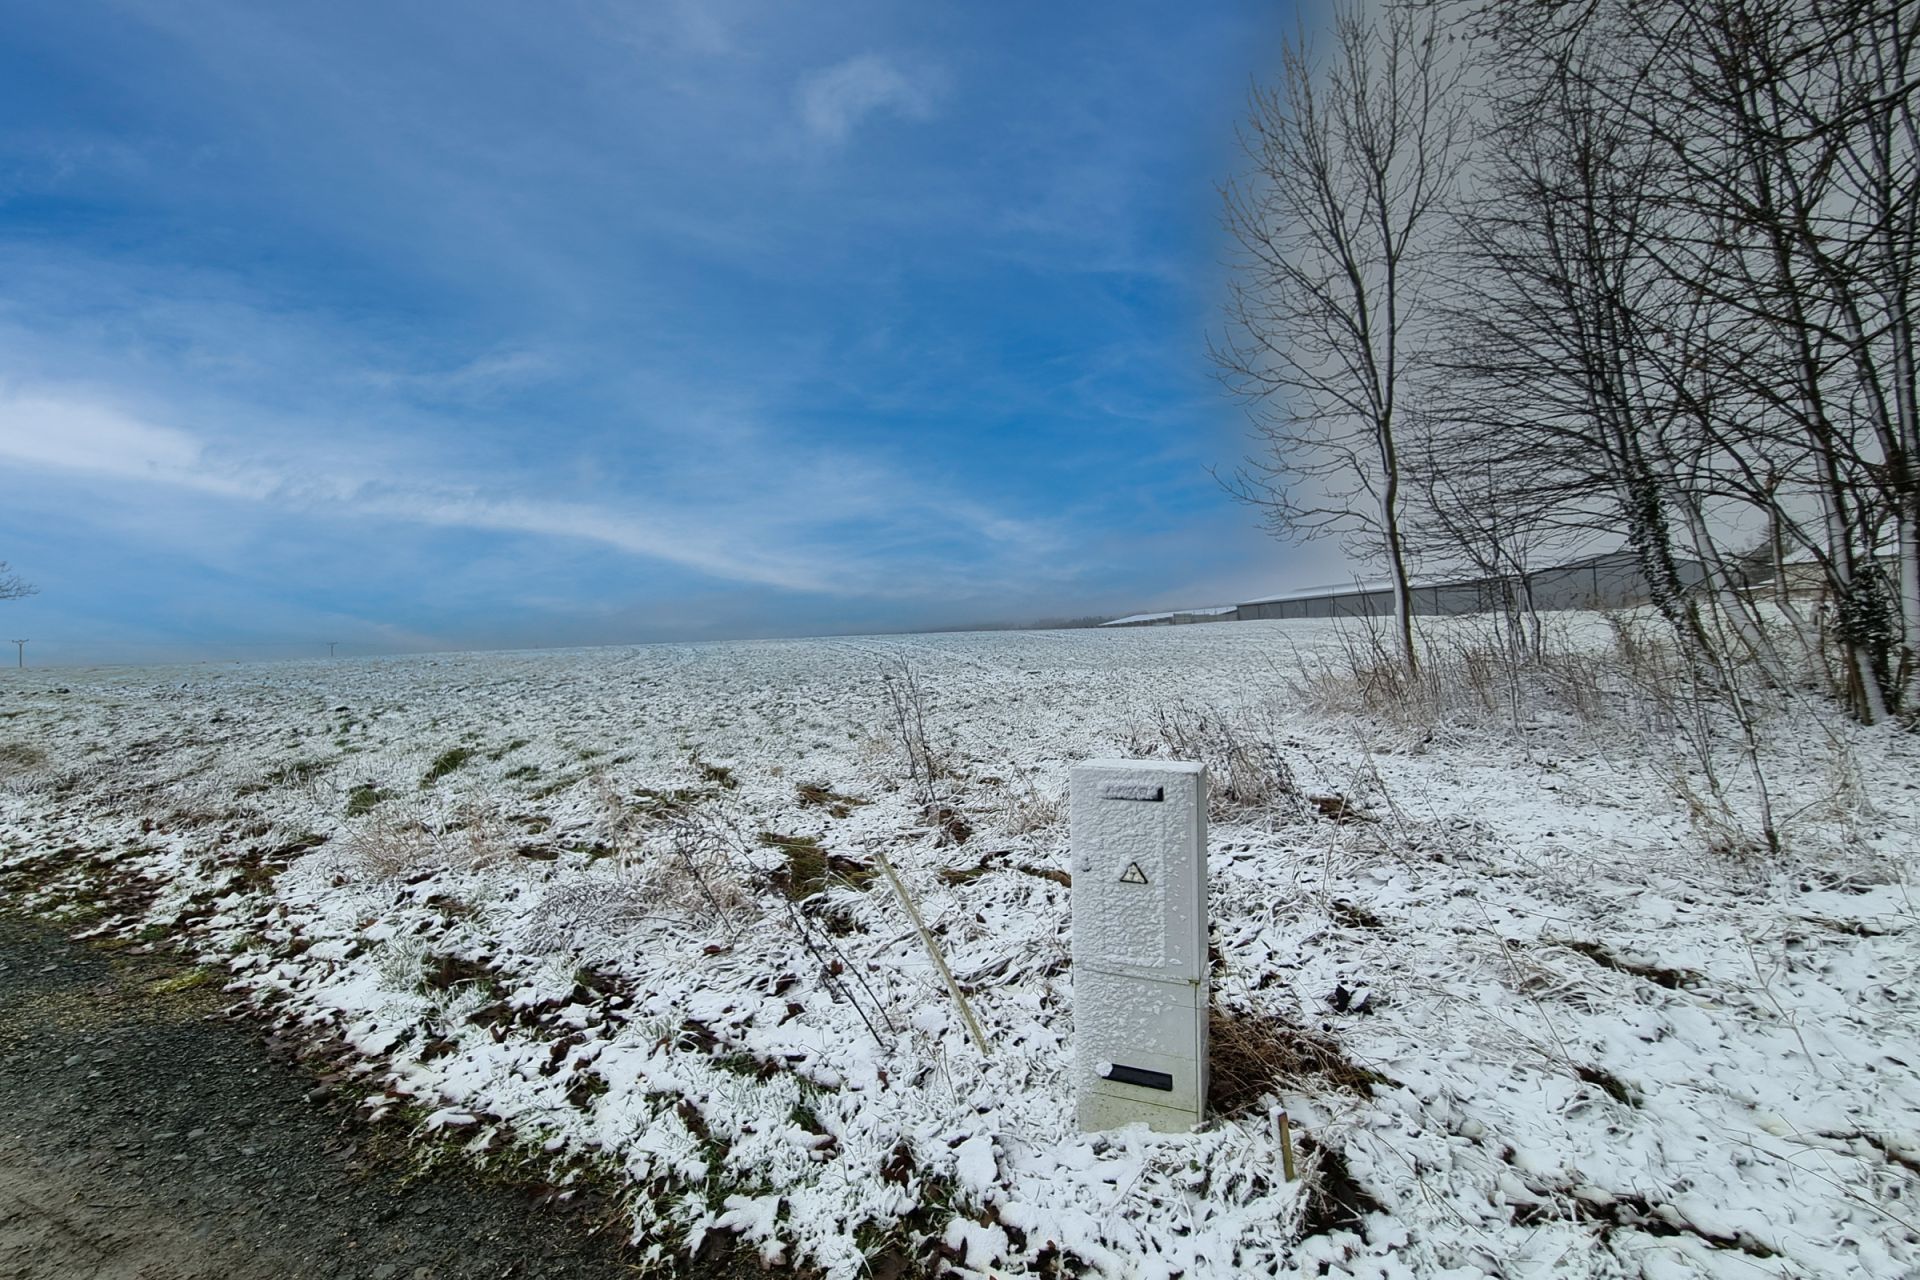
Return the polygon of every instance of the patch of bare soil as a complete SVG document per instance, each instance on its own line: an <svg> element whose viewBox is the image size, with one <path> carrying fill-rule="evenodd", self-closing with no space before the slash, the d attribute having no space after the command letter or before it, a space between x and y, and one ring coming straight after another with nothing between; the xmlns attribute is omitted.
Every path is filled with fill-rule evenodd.
<svg viewBox="0 0 1920 1280"><path fill-rule="evenodd" d="M593 1210L537 1202L535 1193L446 1160L421 1173L399 1143L308 1099L314 1080L269 1054L254 1026L225 1016L228 1000L202 972L169 956L76 943L46 924L0 914L0 1276L26 1280L456 1280L483 1277L584 1280L631 1276L622 1223L605 1203ZM701 1276L764 1275L723 1262L699 1265Z"/></svg>

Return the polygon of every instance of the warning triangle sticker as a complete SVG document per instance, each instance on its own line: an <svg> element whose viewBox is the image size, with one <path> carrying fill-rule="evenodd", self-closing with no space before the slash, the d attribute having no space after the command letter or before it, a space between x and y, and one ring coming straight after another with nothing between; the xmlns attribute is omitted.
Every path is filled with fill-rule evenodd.
<svg viewBox="0 0 1920 1280"><path fill-rule="evenodd" d="M1119 879L1121 883L1147 884L1148 880L1138 862L1136 861L1128 864Z"/></svg>

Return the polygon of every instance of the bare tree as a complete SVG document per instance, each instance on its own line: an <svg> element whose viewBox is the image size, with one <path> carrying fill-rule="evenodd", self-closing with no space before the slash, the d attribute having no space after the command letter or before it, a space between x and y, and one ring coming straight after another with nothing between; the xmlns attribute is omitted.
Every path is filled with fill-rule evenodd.
<svg viewBox="0 0 1920 1280"><path fill-rule="evenodd" d="M1920 8L1900 0L1668 0L1659 6L1624 8L1634 38L1653 55L1642 60L1633 90L1644 98L1641 126L1667 148L1682 176L1667 198L1690 213L1705 233L1669 247L1672 274L1725 312L1749 338L1720 349L1717 374L1758 410L1730 425L1728 458L1769 490L1774 524L1824 573L1851 702L1863 719L1874 720L1910 701L1920 652L1920 381L1916 377L1914 312L1920 269Z"/></svg>
<svg viewBox="0 0 1920 1280"><path fill-rule="evenodd" d="M11 570L7 562L0 560L0 600L18 599L37 594L37 588L23 579L16 573Z"/></svg>
<svg viewBox="0 0 1920 1280"><path fill-rule="evenodd" d="M1303 38L1287 44L1278 87L1255 90L1243 142L1252 170L1225 190L1225 218L1242 251L1228 306L1228 332L1213 352L1225 380L1249 404L1259 448L1228 485L1238 496L1261 509L1273 533L1298 539L1333 534L1385 561L1392 583L1400 658L1411 672L1418 664L1412 629L1405 483L1408 411L1431 321L1428 293L1435 244L1464 154L1467 133L1459 70L1446 55L1436 18L1394 9L1375 19L1347 7L1336 16L1333 56L1320 66Z"/></svg>
<svg viewBox="0 0 1920 1280"><path fill-rule="evenodd" d="M1469 423L1429 420L1419 433L1419 453L1408 473L1423 515L1416 531L1422 560L1473 573L1483 581L1483 603L1503 613L1514 650L1541 656L1546 638L1533 588L1533 574L1552 556L1565 554L1585 538L1584 530L1569 529L1551 502L1539 501L1540 483L1522 477L1499 438Z"/></svg>
<svg viewBox="0 0 1920 1280"><path fill-rule="evenodd" d="M1483 188L1459 221L1464 267L1450 313L1456 342L1448 358L1453 415L1479 425L1477 453L1511 480L1522 508L1555 510L1560 521L1594 530L1622 530L1655 606L1691 651L1706 645L1676 553L1675 515L1688 507L1672 457L1688 423L1659 351L1694 340L1684 293L1663 275L1656 252L1665 213L1656 196L1664 176L1661 152L1592 90L1586 53L1573 49L1523 78L1499 102Z"/></svg>

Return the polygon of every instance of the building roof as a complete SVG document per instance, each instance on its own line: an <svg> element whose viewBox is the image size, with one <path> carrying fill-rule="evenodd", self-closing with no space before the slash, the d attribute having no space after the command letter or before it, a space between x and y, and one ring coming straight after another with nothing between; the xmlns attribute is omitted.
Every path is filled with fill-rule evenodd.
<svg viewBox="0 0 1920 1280"><path fill-rule="evenodd" d="M1111 620L1099 625L1106 626L1133 625L1178 617L1218 616L1234 612L1238 605L1226 605L1174 610L1162 612L1137 614Z"/></svg>

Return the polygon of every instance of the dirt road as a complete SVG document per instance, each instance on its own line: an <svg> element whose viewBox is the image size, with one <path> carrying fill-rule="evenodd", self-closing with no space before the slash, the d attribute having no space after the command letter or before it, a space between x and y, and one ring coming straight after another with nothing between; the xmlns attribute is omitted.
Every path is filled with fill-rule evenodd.
<svg viewBox="0 0 1920 1280"><path fill-rule="evenodd" d="M256 1029L220 1014L229 999L175 958L75 943L46 925L0 914L0 1276L26 1280L455 1280L502 1277L590 1280L629 1275L617 1229L595 1234L582 1211L537 1206L526 1192L451 1169L419 1175L364 1128L307 1100L313 1081L268 1054Z"/></svg>

